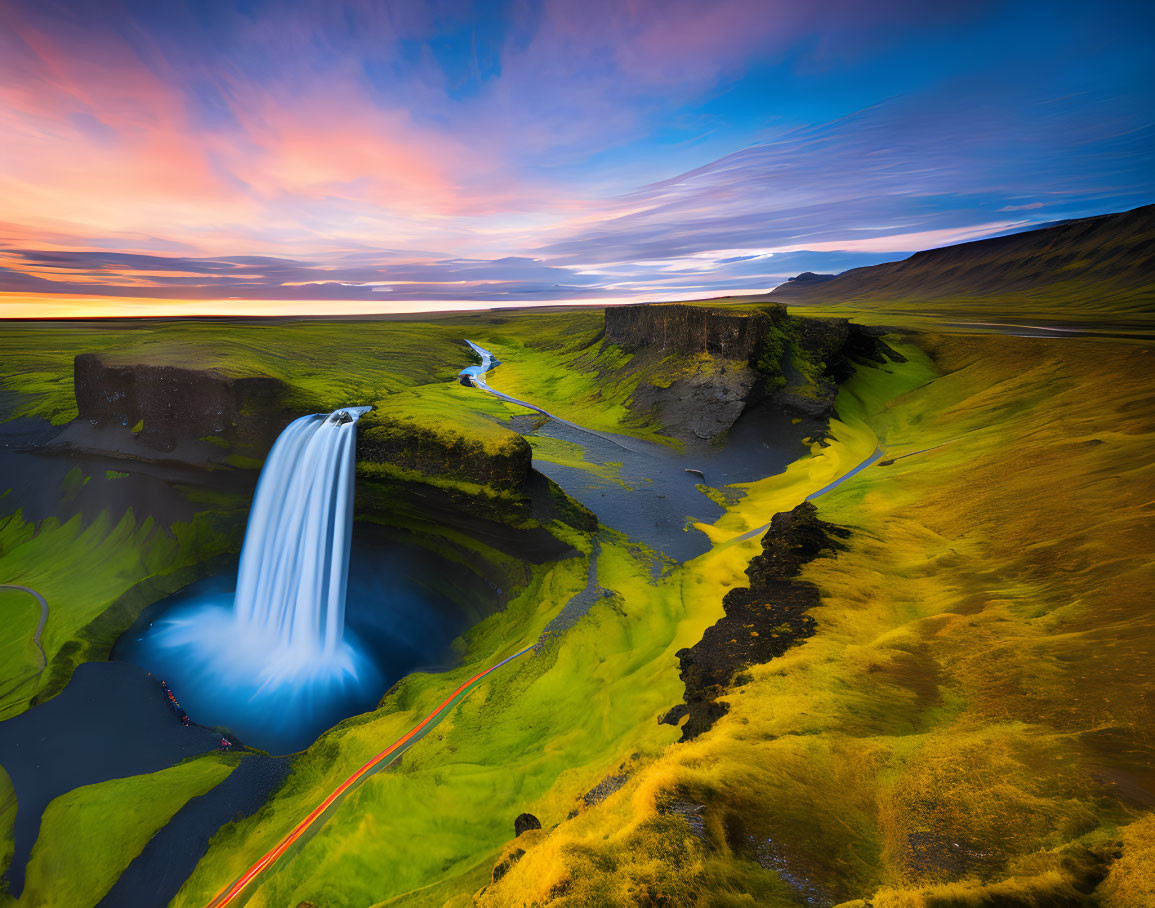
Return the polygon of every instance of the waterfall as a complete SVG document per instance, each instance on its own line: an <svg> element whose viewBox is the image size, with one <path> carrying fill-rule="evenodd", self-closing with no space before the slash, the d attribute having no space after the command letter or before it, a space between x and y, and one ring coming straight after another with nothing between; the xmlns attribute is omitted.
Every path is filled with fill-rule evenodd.
<svg viewBox="0 0 1155 908"><path fill-rule="evenodd" d="M296 419L278 437L260 474L243 543L235 594L228 589L229 577L207 586L195 585L122 650L180 692L181 702L195 722L228 727L244 741L280 754L299 750L342 717L371 709L383 689L383 674L353 629L345 628L346 587L349 575L357 420L371 407L352 407Z"/></svg>
<svg viewBox="0 0 1155 908"><path fill-rule="evenodd" d="M298 418L280 434L261 472L242 549L235 604L237 623L274 654L281 665L333 658L342 643L353 503L353 478L357 420L371 407L355 407Z"/></svg>

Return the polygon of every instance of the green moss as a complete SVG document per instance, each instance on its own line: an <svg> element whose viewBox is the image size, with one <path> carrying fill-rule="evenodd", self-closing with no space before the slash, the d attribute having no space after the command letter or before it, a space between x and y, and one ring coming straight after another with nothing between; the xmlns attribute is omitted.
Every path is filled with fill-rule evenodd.
<svg viewBox="0 0 1155 908"><path fill-rule="evenodd" d="M236 453L232 453L224 458L224 462L228 465L236 469L247 470L260 470L264 464L263 460L253 457Z"/></svg>
<svg viewBox="0 0 1155 908"><path fill-rule="evenodd" d="M795 337L788 322L782 327L773 324L768 331L762 347L755 358L755 369L763 376L767 389L771 390L785 386L787 382L786 368L789 358L798 359L798 354ZM799 367L795 361L795 368Z"/></svg>
<svg viewBox="0 0 1155 908"><path fill-rule="evenodd" d="M130 474L126 472L122 472L110 469L105 471L105 478L108 480L114 480L128 478Z"/></svg>
<svg viewBox="0 0 1155 908"><path fill-rule="evenodd" d="M118 779L78 788L53 800L44 811L38 836L28 864L21 904L85 908L96 905L146 844L188 800L208 792L231 773L239 757L210 754L155 773Z"/></svg>
<svg viewBox="0 0 1155 908"><path fill-rule="evenodd" d="M730 507L738 501L742 496L742 490L731 487L726 487L721 489L709 486L703 483L697 483L696 489L715 503L724 508Z"/></svg>
<svg viewBox="0 0 1155 908"><path fill-rule="evenodd" d="M25 592L16 590L0 589L0 613L3 617L3 632L0 636L0 690L6 691L2 697L7 697L10 690L14 697L22 690L33 690L39 673L43 667L39 651L33 642L40 616L40 608L37 599Z"/></svg>
<svg viewBox="0 0 1155 908"><path fill-rule="evenodd" d="M73 467L66 475L61 484L61 490L62 498L66 500L73 498L78 494L83 487L87 485L91 478L82 471L80 467Z"/></svg>
<svg viewBox="0 0 1155 908"><path fill-rule="evenodd" d="M7 718L24 709L35 696L45 696L63 687L75 665L84 658L103 658L116 636L129 625L145 604L195 579L199 565L240 546L240 527L235 521L207 512L163 530L150 519L139 522L130 510L114 523L104 511L87 523L78 515L63 523L51 518L34 525L23 520L19 512L0 518L0 558L6 581L36 589L49 603L50 614L41 639L50 668L32 681L0 693L0 716ZM26 604L13 618L14 640L28 641L27 611L36 612ZM4 647L10 657L25 642Z"/></svg>
<svg viewBox="0 0 1155 908"><path fill-rule="evenodd" d="M584 449L572 442L546 436L529 436L528 440L533 450L534 462L542 461L553 463L586 472L605 480L611 480L626 485L620 478L621 462L592 463L586 459Z"/></svg>

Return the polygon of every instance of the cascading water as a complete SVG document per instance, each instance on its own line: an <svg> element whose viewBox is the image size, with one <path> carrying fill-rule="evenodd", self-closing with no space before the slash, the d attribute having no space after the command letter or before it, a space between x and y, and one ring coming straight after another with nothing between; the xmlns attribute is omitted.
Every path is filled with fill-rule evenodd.
<svg viewBox="0 0 1155 908"><path fill-rule="evenodd" d="M345 628L345 606L352 523L356 422L371 407L354 407L296 419L277 439L261 473L244 540L235 593L200 594L165 614L129 645L129 656L167 679L194 720L229 727L243 739L279 753L299 748L339 717L370 708L380 691L381 674Z"/></svg>
<svg viewBox="0 0 1155 908"><path fill-rule="evenodd" d="M242 550L235 605L236 618L246 636L263 641L275 658L264 674L292 674L331 662L340 652L343 641L345 601L352 519L354 455L357 419L371 407L355 407L296 419L278 438L261 473Z"/></svg>

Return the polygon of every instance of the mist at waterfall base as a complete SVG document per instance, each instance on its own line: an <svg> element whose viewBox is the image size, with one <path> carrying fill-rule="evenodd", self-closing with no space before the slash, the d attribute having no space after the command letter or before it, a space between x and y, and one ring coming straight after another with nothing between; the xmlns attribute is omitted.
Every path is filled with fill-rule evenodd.
<svg viewBox="0 0 1155 908"><path fill-rule="evenodd" d="M450 605L395 555L352 545L352 495L356 419L369 408L350 408L333 414L304 417L291 424L275 443L259 479L236 577L209 578L149 610L144 624L123 637L115 657L139 664L167 682L194 723L228 728L244 743L276 754L298 751L342 718L372 709L389 683L410 669L442 660L459 622L440 620Z"/></svg>

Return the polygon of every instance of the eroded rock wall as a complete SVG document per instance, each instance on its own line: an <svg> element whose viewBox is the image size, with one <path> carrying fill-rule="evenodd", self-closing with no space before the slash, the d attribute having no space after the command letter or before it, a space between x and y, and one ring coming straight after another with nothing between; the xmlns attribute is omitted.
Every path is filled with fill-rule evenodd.
<svg viewBox="0 0 1155 908"><path fill-rule="evenodd" d="M660 351L689 355L704 353L730 360L753 361L759 355L772 326L786 320L785 306L770 304L755 312L736 312L678 304L641 304L606 308L605 313L605 336L607 341L630 352L647 346L656 346Z"/></svg>
<svg viewBox="0 0 1155 908"><path fill-rule="evenodd" d="M683 374L668 382L640 383L631 400L632 407L649 413L669 434L686 442L711 441L729 429L747 408L766 400L790 414L823 421L832 414L838 383L850 377L859 363L903 359L881 339L888 330L857 325L844 318L791 317L782 305L768 304L738 311L679 304L643 304L607 308L605 315L605 341L632 353L639 364L683 358Z"/></svg>
<svg viewBox="0 0 1155 908"><path fill-rule="evenodd" d="M850 531L819 519L815 505L806 501L789 512L776 514L762 540L763 552L752 560L747 570L750 586L732 589L723 599L724 616L705 631L700 642L679 651L680 676L685 685L685 702L671 709L661 720L674 725L689 716L682 730L682 740L689 740L709 729L727 708L719 699L739 671L753 665L767 662L814 634L814 622L807 612L821 602L818 590L812 584L796 579L804 566L815 558L839 551Z"/></svg>
<svg viewBox="0 0 1155 908"><path fill-rule="evenodd" d="M284 407L286 387L280 380L266 376L228 377L213 371L152 364L111 364L97 354L81 354L74 360L74 388L80 420L98 428L119 427L134 432L135 444L154 452L167 453L186 442L196 442L207 437L222 439L233 446L267 448L291 417Z"/></svg>

